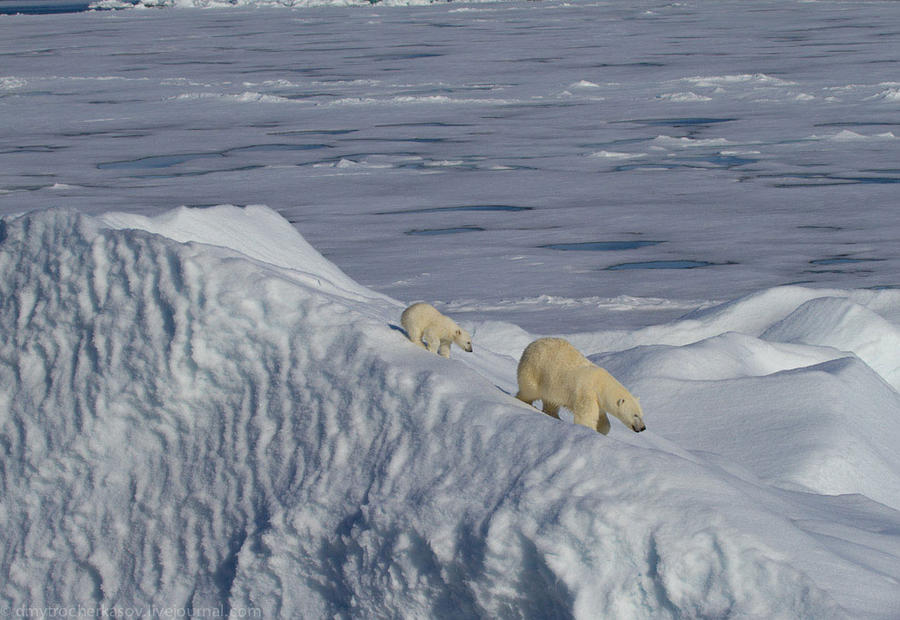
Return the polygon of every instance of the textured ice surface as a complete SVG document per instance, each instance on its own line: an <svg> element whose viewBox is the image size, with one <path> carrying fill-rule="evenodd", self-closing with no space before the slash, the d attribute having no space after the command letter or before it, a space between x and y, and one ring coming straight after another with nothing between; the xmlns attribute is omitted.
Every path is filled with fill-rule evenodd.
<svg viewBox="0 0 900 620"><path fill-rule="evenodd" d="M897 307L897 292L856 300L855 312L808 289L775 289L762 294L788 315L758 338L754 296L685 320L639 332L643 346L595 356L642 397L649 431L635 435L616 422L609 437L547 416L512 399L516 361L505 324L478 324L475 353L439 359L408 342L397 324L402 305L350 281L269 208L218 208L169 212L156 218L112 212L95 218L64 209L3 219L0 247L0 413L2 461L3 601L12 610L65 604L94 609L260 610L265 616L408 617L591 617L599 611L621 617L890 617L897 608L900 571L898 455L900 404L895 390L851 351L801 343L815 313L834 343L854 344L840 335L897 326L877 313L880 304ZM666 346L666 334L692 343Z"/></svg>

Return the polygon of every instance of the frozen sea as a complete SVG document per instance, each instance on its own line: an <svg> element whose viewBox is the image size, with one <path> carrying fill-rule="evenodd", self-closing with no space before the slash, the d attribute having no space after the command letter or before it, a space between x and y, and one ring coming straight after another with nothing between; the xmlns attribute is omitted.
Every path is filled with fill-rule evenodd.
<svg viewBox="0 0 900 620"><path fill-rule="evenodd" d="M900 9L895 2L521 2L439 3L103 1L87 12L82 4L0 0L0 531L0 612L59 609L260 611L267 617L881 618L900 618L900 215ZM515 400L515 363L527 343L539 335L563 335L642 398L648 430L636 436L615 420L609 437L547 417ZM400 310L417 299L433 303L473 332L475 352L441 360L410 345L398 326Z"/></svg>
<svg viewBox="0 0 900 620"><path fill-rule="evenodd" d="M2 17L0 51L0 209L7 213L59 204L94 213L111 209L155 213L183 205L266 204L288 218L312 244L359 281L397 299L438 301L475 318L489 313L539 332L642 326L707 302L788 283L845 288L898 287L900 224L896 211L900 89L896 54L900 41L900 13L891 2L778 2L438 4L429 6L286 9L144 10Z"/></svg>

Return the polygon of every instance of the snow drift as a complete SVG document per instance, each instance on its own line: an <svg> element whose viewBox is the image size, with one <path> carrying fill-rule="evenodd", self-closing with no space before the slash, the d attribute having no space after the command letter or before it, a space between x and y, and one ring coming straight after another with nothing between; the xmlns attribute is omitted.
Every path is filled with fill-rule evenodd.
<svg viewBox="0 0 900 620"><path fill-rule="evenodd" d="M894 449L900 439L896 368L871 339L853 340L857 320L871 333L895 339L897 298L818 297L808 289L778 289L764 293L793 307L743 333L714 333L673 345L664 337L694 327L697 334L759 299L752 298L640 334L594 334L592 342L638 338L641 346L587 350L644 398L648 432L632 436L616 426L609 437L549 418L513 399L516 351L480 346L477 337L502 344L502 324L484 324L476 333L476 353L444 360L411 345L397 325L403 305L356 284L316 252L288 223L266 207L181 209L153 219L119 213L92 217L65 210L48 210L2 220L0 230L0 443L2 471L0 597L12 610L62 604L99 608L259 610L265 617L591 617L599 611L610 617L890 617L900 605L900 465Z"/></svg>

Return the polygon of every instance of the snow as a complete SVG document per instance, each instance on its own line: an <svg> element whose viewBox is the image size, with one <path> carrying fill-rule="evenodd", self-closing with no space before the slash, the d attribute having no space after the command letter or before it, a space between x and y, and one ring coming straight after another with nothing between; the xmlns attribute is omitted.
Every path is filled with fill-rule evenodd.
<svg viewBox="0 0 900 620"><path fill-rule="evenodd" d="M862 305L808 289L772 289L764 295L788 315L757 336L730 330L680 346L648 344L593 356L642 396L649 430L638 435L616 426L609 437L547 417L513 399L516 357L477 341L485 330L503 333L505 325L485 323L476 331L476 353L443 360L412 345L397 326L402 304L355 283L313 249L291 225L267 207L179 209L156 217L113 212L94 217L67 210L46 210L4 220L0 248L3 403L5 573L4 600L14 609L48 606L62 600L88 608L151 607L161 601L190 608L260 609L265 616L503 615L566 613L585 618L599 609L618 616L888 617L900 602L897 527L900 523L900 400L894 387L856 355L855 346L877 360L885 359L859 334L897 326ZM751 314L759 299L752 296L655 329L658 336L720 330ZM900 292L884 291L870 305L896 307ZM821 333L828 344L803 342Z"/></svg>
<svg viewBox="0 0 900 620"><path fill-rule="evenodd" d="M129 10L0 17L0 530L0 615L90 614L339 617L897 618L900 607L900 294L896 195L898 14L882 2L551 2L313 7L313 3L141 3ZM548 417L514 399L516 361L529 341L561 334L640 397L648 430L637 435L613 419L609 436ZM448 361L409 344L398 323L402 308L418 299L431 302L473 333L474 354L454 348Z"/></svg>

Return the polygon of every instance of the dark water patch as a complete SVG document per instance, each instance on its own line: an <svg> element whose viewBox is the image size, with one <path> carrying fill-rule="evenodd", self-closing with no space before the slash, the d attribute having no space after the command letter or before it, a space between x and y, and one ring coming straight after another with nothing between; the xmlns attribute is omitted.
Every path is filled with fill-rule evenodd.
<svg viewBox="0 0 900 620"><path fill-rule="evenodd" d="M889 184L896 184L900 183L900 177L894 177L880 176L878 177L832 177L838 180L845 181L852 183L865 185L872 184L876 185Z"/></svg>
<svg viewBox="0 0 900 620"><path fill-rule="evenodd" d="M0 150L0 155L23 153L52 153L67 148L66 146L44 145L25 145L21 146L16 146L9 149Z"/></svg>
<svg viewBox="0 0 900 620"><path fill-rule="evenodd" d="M900 184L900 176L837 176L819 173L810 173L806 174L798 173L796 174L764 175L760 175L759 178L778 178L797 179L797 182L784 181L775 183L773 187L780 188L822 187L835 186L860 185L881 185Z"/></svg>
<svg viewBox="0 0 900 620"><path fill-rule="evenodd" d="M303 151L331 148L327 144L264 144L239 147L213 152L201 152L178 154L149 156L130 160L124 160L98 163L97 168L104 170L116 170L120 169L147 170L166 168L177 166L187 162L199 159L216 158L224 158L235 154L256 152Z"/></svg>
<svg viewBox="0 0 900 620"><path fill-rule="evenodd" d="M844 230L844 228L839 226L815 225L801 225L796 227L799 229L817 230L832 231L836 232Z"/></svg>
<svg viewBox="0 0 900 620"><path fill-rule="evenodd" d="M354 138L352 142L373 142L396 143L416 143L429 144L446 143L461 144L469 141L464 140L445 138L431 138L417 137L395 138L368 137L366 138ZM351 142L350 139L344 142Z"/></svg>
<svg viewBox="0 0 900 620"><path fill-rule="evenodd" d="M247 165L238 167L204 170L200 170L180 172L174 172L163 174L150 174L142 175L138 178L145 179L168 179L186 177L197 177L220 173L245 172L264 168L267 166L261 165Z"/></svg>
<svg viewBox="0 0 900 620"><path fill-rule="evenodd" d="M665 63L657 62L643 61L641 62L619 63L598 63L592 66L598 68L655 68L666 67Z"/></svg>
<svg viewBox="0 0 900 620"><path fill-rule="evenodd" d="M528 58L508 59L503 62L516 63L536 63L541 64L558 63L564 60L559 57L526 57Z"/></svg>
<svg viewBox="0 0 900 620"><path fill-rule="evenodd" d="M484 231L484 228L476 226L460 226L462 227L457 227L437 229L415 229L407 231L403 234L414 236L432 236L456 234L470 232Z"/></svg>
<svg viewBox="0 0 900 620"><path fill-rule="evenodd" d="M0 2L0 15L14 15L18 14L29 15L42 15L84 12L89 10L89 2L62 2L39 0L15 0L12 2Z"/></svg>
<svg viewBox="0 0 900 620"><path fill-rule="evenodd" d="M729 117L724 118L706 117L678 117L674 118L636 119L623 120L621 121L613 121L613 123L623 123L642 124L648 126L690 127L704 126L734 121L740 119Z"/></svg>
<svg viewBox="0 0 900 620"><path fill-rule="evenodd" d="M679 163L660 163L645 162L641 163L624 164L617 166L612 169L613 172L625 172L639 170L676 170L682 168L697 168L697 166L690 166Z"/></svg>
<svg viewBox="0 0 900 620"><path fill-rule="evenodd" d="M375 125L376 128L391 128L414 127L428 127L451 128L467 127L471 126L470 124L460 123L455 123L435 121L429 121L427 122L393 123Z"/></svg>
<svg viewBox="0 0 900 620"><path fill-rule="evenodd" d="M493 212L513 212L530 211L534 207L530 207L496 204L489 204L487 205L465 205L442 207L434 207L406 210L385 211L376 213L376 215L417 214L437 213L458 211Z"/></svg>
<svg viewBox="0 0 900 620"><path fill-rule="evenodd" d="M330 136L337 135L344 135L357 132L357 129L340 129L334 130L314 129L312 130L291 130L275 132L269 132L268 135L277 136L311 135L326 135Z"/></svg>
<svg viewBox="0 0 900 620"><path fill-rule="evenodd" d="M805 273L821 275L827 274L846 275L857 274L855 275L871 274L875 271L871 269L822 269L811 269L803 270L802 273Z"/></svg>
<svg viewBox="0 0 900 620"><path fill-rule="evenodd" d="M43 183L45 184L22 185L13 185L0 188L6 193L19 192L32 192L44 190L53 187L53 183Z"/></svg>
<svg viewBox="0 0 900 620"><path fill-rule="evenodd" d="M206 61L190 60L181 60L177 61L160 61L158 65L174 67L191 66L231 66L236 64L235 62L227 60L216 61L210 60Z"/></svg>
<svg viewBox="0 0 900 620"><path fill-rule="evenodd" d="M313 93L278 93L277 96L291 101L309 101L318 99L319 100L330 100L338 98L342 95L338 93L322 92L317 92ZM251 74L255 71L246 71L242 74Z"/></svg>
<svg viewBox="0 0 900 620"><path fill-rule="evenodd" d="M626 240L624 241L584 242L580 243L562 243L541 245L540 248L544 248L565 251L617 251L634 249L661 244L665 241L643 240Z"/></svg>
<svg viewBox="0 0 900 620"><path fill-rule="evenodd" d="M147 132L131 131L117 130L98 130L94 131L61 132L59 135L66 137L79 138L85 138L101 136L112 139L129 138L142 138L151 134Z"/></svg>
<svg viewBox="0 0 900 620"><path fill-rule="evenodd" d="M812 260L808 263L815 265L838 265L853 264L871 262L881 262L886 259L874 258L854 258L843 255L828 258Z"/></svg>
<svg viewBox="0 0 900 620"><path fill-rule="evenodd" d="M230 155L235 153L250 152L294 151L302 151L324 149L331 148L326 144L264 144L262 145L256 145L232 148L221 152L224 155Z"/></svg>
<svg viewBox="0 0 900 620"><path fill-rule="evenodd" d="M360 56L354 58L359 59L370 60L377 62L412 60L417 60L427 58L432 58L441 57L445 54L433 52L408 52L406 53L396 53L378 54L371 56L364 57Z"/></svg>
<svg viewBox="0 0 900 620"><path fill-rule="evenodd" d="M606 267L605 270L628 270L651 269L662 269L685 270L716 266L737 264L732 262L720 263L715 263L707 261L685 260L657 260L651 261L622 263Z"/></svg>
<svg viewBox="0 0 900 620"><path fill-rule="evenodd" d="M134 169L155 169L172 167L190 161L203 158L224 157L223 153L188 153L177 155L166 155L150 156L137 159L98 163L97 168L103 170Z"/></svg>
<svg viewBox="0 0 900 620"><path fill-rule="evenodd" d="M107 100L90 100L85 103L92 105L109 105L107 106L129 104L127 105L135 104L139 104L144 102L144 100L138 99L126 99L114 100L111 99Z"/></svg>

